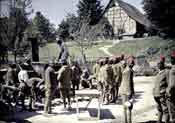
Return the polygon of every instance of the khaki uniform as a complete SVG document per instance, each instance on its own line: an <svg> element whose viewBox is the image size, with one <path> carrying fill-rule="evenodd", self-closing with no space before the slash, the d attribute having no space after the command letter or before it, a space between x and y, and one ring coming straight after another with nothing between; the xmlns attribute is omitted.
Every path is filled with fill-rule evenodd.
<svg viewBox="0 0 175 123"><path fill-rule="evenodd" d="M173 65L171 70L169 72L168 86L166 92L167 98L168 110L169 108L170 121L173 123L175 123L175 65Z"/></svg>
<svg viewBox="0 0 175 123"><path fill-rule="evenodd" d="M133 75L133 70L128 67L126 67L122 74L122 80L121 85L119 91L120 94L122 95L133 96L134 92L134 88Z"/></svg>
<svg viewBox="0 0 175 123"><path fill-rule="evenodd" d="M57 79L59 82L60 93L62 98L63 98L64 107L66 107L66 98L68 98L68 104L70 107L70 93L71 89L70 91L71 87L72 71L70 67L67 65L63 65L65 66L62 66L58 73Z"/></svg>
<svg viewBox="0 0 175 123"><path fill-rule="evenodd" d="M124 69L125 71L126 65L125 66L126 62L123 60L121 61L119 61L121 62L117 64L121 67L121 71L123 74Z"/></svg>
<svg viewBox="0 0 175 123"><path fill-rule="evenodd" d="M98 78L98 74L100 70L100 65L96 63L93 67L93 74L96 79Z"/></svg>
<svg viewBox="0 0 175 123"><path fill-rule="evenodd" d="M112 100L115 102L118 97L118 90L121 83L122 76L121 67L119 64L116 64L112 65L112 67L114 75L113 74L114 79L113 80L115 81L113 81L112 96Z"/></svg>
<svg viewBox="0 0 175 123"><path fill-rule="evenodd" d="M111 65L106 64L103 69L103 74L102 72L103 78L103 92L104 92L103 96L103 100L107 103L109 103L112 89L113 83L113 70L111 66Z"/></svg>
<svg viewBox="0 0 175 123"><path fill-rule="evenodd" d="M104 70L104 66L102 66L100 67L97 77L98 75L97 79L98 83L97 88L100 92L101 90L103 95L103 83L104 79L103 74Z"/></svg>
<svg viewBox="0 0 175 123"><path fill-rule="evenodd" d="M165 94L166 93L166 89L168 85L167 80L168 80L167 77L168 77L167 75L167 71L165 70L161 70L157 75L156 77L154 86L153 91L153 95L155 100L157 104L158 116L158 122L162 122L162 118L164 114L166 123L170 122L169 121L168 107L167 106Z"/></svg>
<svg viewBox="0 0 175 123"><path fill-rule="evenodd" d="M51 101L53 96L53 92L54 92L56 85L55 87L56 83L56 78L54 69L50 66L46 69L45 74L45 99L44 112L47 113L51 113Z"/></svg>
<svg viewBox="0 0 175 123"><path fill-rule="evenodd" d="M125 123L131 123L132 121L131 117L132 103L130 107L128 107L124 104L127 102L129 102L129 101L132 97L134 94L134 89L133 74L133 70L127 66L124 70L122 74L122 80L121 85L119 89L119 93L122 97L122 101L124 109L124 113Z"/></svg>

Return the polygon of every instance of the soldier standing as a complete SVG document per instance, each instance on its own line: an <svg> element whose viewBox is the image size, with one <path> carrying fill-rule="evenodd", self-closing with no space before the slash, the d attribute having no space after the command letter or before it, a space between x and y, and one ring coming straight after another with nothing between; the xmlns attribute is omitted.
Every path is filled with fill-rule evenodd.
<svg viewBox="0 0 175 123"><path fill-rule="evenodd" d="M64 108L65 110L66 108L66 103L67 105L66 101L66 97L68 101L68 111L71 107L70 96L71 83L72 71L70 67L65 60L63 63L62 61L62 66L58 73L57 79L59 82L60 93L63 100Z"/></svg>
<svg viewBox="0 0 175 123"><path fill-rule="evenodd" d="M103 77L103 71L104 65L104 61L102 58L99 62L100 67L99 71L97 75L97 82L98 80L97 89L100 91L102 91L102 96L103 94L103 80L104 82Z"/></svg>
<svg viewBox="0 0 175 123"><path fill-rule="evenodd" d="M113 63L112 67L114 75L114 79L112 91L112 103L115 103L118 97L118 90L121 83L122 76L121 67L118 63L119 63L119 58L116 57L114 61L114 65Z"/></svg>
<svg viewBox="0 0 175 123"><path fill-rule="evenodd" d="M168 86L166 91L167 99L167 103L170 117L170 121L171 123L175 123L175 51L171 53L171 61L172 67L170 71L169 72L169 77Z"/></svg>
<svg viewBox="0 0 175 123"><path fill-rule="evenodd" d="M98 78L98 74L100 70L100 66L99 61L98 59L97 61L93 67L93 74L96 80Z"/></svg>
<svg viewBox="0 0 175 123"><path fill-rule="evenodd" d="M44 112L46 114L51 114L51 103L52 99L55 89L56 81L56 77L54 67L53 69L54 63L52 62L50 62L48 67L46 68L45 73L45 97Z"/></svg>
<svg viewBox="0 0 175 123"><path fill-rule="evenodd" d="M72 70L72 84L74 92L75 95L75 90L79 90L80 78L82 72L80 67L79 66L77 62L75 62L71 68Z"/></svg>
<svg viewBox="0 0 175 123"><path fill-rule="evenodd" d="M161 60L158 64L159 72L156 77L154 86L153 91L153 95L155 100L157 104L158 116L158 123L162 123L162 118L164 114L165 118L165 122L168 123L169 123L169 118L168 109L166 101L165 92L166 94L166 89L168 85L167 80L167 72L165 68L165 65L163 60Z"/></svg>
<svg viewBox="0 0 175 123"><path fill-rule="evenodd" d="M126 67L127 63L126 65L125 55L124 57L123 53L119 59L119 65L121 68L121 72L123 72Z"/></svg>
<svg viewBox="0 0 175 123"><path fill-rule="evenodd" d="M103 69L104 70L103 73L104 80L103 81L103 88L104 86L103 90L104 88L103 92L103 96L104 104L109 104L109 103L111 96L112 87L113 77L113 72L112 68L110 64L110 61L107 59L105 59L105 65Z"/></svg>
<svg viewBox="0 0 175 123"><path fill-rule="evenodd" d="M66 61L66 63L69 55L68 50L65 45L62 39L57 39L57 43L60 48L60 52L58 58L58 62L62 62Z"/></svg>
<svg viewBox="0 0 175 123"><path fill-rule="evenodd" d="M124 113L125 123L130 123L132 122L131 115L132 107L133 109L132 99L134 95L134 89L133 74L133 69L132 69L134 65L134 61L133 57L131 57L128 59L127 66L124 70L122 74L122 80L121 85L119 89L119 92L122 97L122 101L124 109Z"/></svg>

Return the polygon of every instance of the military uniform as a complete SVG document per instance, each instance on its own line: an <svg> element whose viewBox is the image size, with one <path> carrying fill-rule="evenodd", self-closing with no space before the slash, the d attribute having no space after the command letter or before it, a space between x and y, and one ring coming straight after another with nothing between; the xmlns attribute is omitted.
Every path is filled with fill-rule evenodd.
<svg viewBox="0 0 175 123"><path fill-rule="evenodd" d="M29 97L29 109L31 110L35 109L35 104L37 97L37 92L38 90L37 85L43 82L44 82L44 80L36 77L31 77L33 78L28 79L27 84L30 92Z"/></svg>
<svg viewBox="0 0 175 123"><path fill-rule="evenodd" d="M6 74L6 85L3 85L2 88L1 92L2 94L2 98L6 98L10 103L12 101L17 102L17 98L16 98L18 95L18 91L16 91L16 90L19 85L18 79L18 75L15 67L17 66L10 66L8 69L7 73ZM10 89L10 88L14 88L15 89Z"/></svg>
<svg viewBox="0 0 175 123"><path fill-rule="evenodd" d="M173 123L175 123L175 65L173 65L171 70L169 72L169 78L167 90L166 89L167 100L168 110L169 108L170 121Z"/></svg>
<svg viewBox="0 0 175 123"><path fill-rule="evenodd" d="M121 67L119 64L116 64L112 65L112 67L114 75L113 74L114 79L113 80L115 81L113 81L112 96L112 101L115 102L116 102L116 100L118 97L118 90L121 83L122 76Z"/></svg>
<svg viewBox="0 0 175 123"><path fill-rule="evenodd" d="M90 77L88 70L86 68L82 71L84 72L82 73L80 82L82 87L85 88L91 88L92 86L92 84L89 79Z"/></svg>
<svg viewBox="0 0 175 123"><path fill-rule="evenodd" d="M25 98L29 93L27 85L26 81L27 82L29 78L27 71L23 69L24 70L21 70L18 74L18 79L20 83L19 86L20 91L19 94L20 99L21 97L22 105L22 110L23 110L27 109L25 107L25 101L24 103L25 99Z"/></svg>
<svg viewBox="0 0 175 123"><path fill-rule="evenodd" d="M104 66L102 65L99 70L97 77L98 85L97 84L97 89L102 92L102 96L103 94L103 85L104 77L103 79Z"/></svg>
<svg viewBox="0 0 175 123"><path fill-rule="evenodd" d="M60 93L63 100L64 106L65 109L66 107L66 97L68 100L68 105L70 108L70 98L71 80L72 72L71 68L67 65L63 65L59 71L58 74L57 79L59 82Z"/></svg>
<svg viewBox="0 0 175 123"><path fill-rule="evenodd" d="M17 87L18 85L18 77L17 72L15 68L9 67L9 68L6 75L6 85L13 86Z"/></svg>
<svg viewBox="0 0 175 123"><path fill-rule="evenodd" d="M122 80L121 85L119 89L119 93L122 97L122 101L124 109L125 123L130 123L132 122L131 117L132 104L132 102L130 106L126 106L126 102L130 102L130 101L132 98L134 94L134 88L133 75L133 71L128 65L123 72L122 75ZM127 111L129 108L129 112Z"/></svg>
<svg viewBox="0 0 175 123"><path fill-rule="evenodd" d="M60 49L60 53L59 54L58 61L61 62L67 61L69 54L68 50L64 44L63 41L60 45L59 43Z"/></svg>
<svg viewBox="0 0 175 123"><path fill-rule="evenodd" d="M98 74L100 70L100 66L97 62L93 67L93 74L96 79L98 78Z"/></svg>
<svg viewBox="0 0 175 123"><path fill-rule="evenodd" d="M103 76L103 99L106 105L107 104L108 104L110 100L112 89L113 84L112 86L113 82L113 70L111 66L112 65L106 64L103 69L104 70L102 74Z"/></svg>
<svg viewBox="0 0 175 123"><path fill-rule="evenodd" d="M52 101L53 94L55 90L56 81L55 70L51 67L53 66L48 66L48 67L45 72L45 97L44 112L47 113L51 113L51 99Z"/></svg>
<svg viewBox="0 0 175 123"><path fill-rule="evenodd" d="M77 90L79 90L80 78L81 74L81 70L78 66L74 65L71 67L72 71L72 84L74 92L75 92L75 88Z"/></svg>
<svg viewBox="0 0 175 123"><path fill-rule="evenodd" d="M167 71L165 70L161 70L157 75L155 81L155 82L153 90L153 95L155 100L157 104L158 116L158 122L162 123L160 122L162 122L162 118L164 114L165 118L166 123L170 122L169 121L168 107L167 106L166 99L165 95L167 86L168 86L167 79Z"/></svg>

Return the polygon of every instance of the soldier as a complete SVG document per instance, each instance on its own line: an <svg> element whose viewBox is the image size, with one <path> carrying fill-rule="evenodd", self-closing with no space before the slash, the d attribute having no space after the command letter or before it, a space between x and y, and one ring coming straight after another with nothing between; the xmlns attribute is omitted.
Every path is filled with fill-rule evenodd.
<svg viewBox="0 0 175 123"><path fill-rule="evenodd" d="M98 73L97 76L97 80L98 84L97 85L97 89L100 91L102 91L102 96L103 94L103 80L104 82L103 77L103 71L104 65L104 61L102 58L100 61L99 59L99 64L100 68Z"/></svg>
<svg viewBox="0 0 175 123"><path fill-rule="evenodd" d="M14 86L17 87L18 85L18 77L16 69L16 64L10 64L6 75L6 85L10 86Z"/></svg>
<svg viewBox="0 0 175 123"><path fill-rule="evenodd" d="M125 56L124 57L123 53L119 59L119 65L121 68L121 72L123 72L127 65L126 63Z"/></svg>
<svg viewBox="0 0 175 123"><path fill-rule="evenodd" d="M99 61L98 59L97 61L93 67L93 74L96 80L98 78L98 74L100 70L100 66Z"/></svg>
<svg viewBox="0 0 175 123"><path fill-rule="evenodd" d="M75 90L79 90L80 78L82 72L80 67L79 66L77 62L75 62L71 68L72 70L72 84L74 92L75 95Z"/></svg>
<svg viewBox="0 0 175 123"><path fill-rule="evenodd" d="M168 86L166 91L167 99L167 103L169 112L170 120L171 123L175 123L175 51L171 53L171 61L172 67L170 71L169 72Z"/></svg>
<svg viewBox="0 0 175 123"><path fill-rule="evenodd" d="M25 98L27 95L29 91L28 92L27 82L29 78L29 76L26 69L27 69L25 65L21 65L21 67L20 65L21 69L19 73L18 74L18 79L20 83L19 88L20 89L19 96L22 102L22 107L21 111L26 110L25 103Z"/></svg>
<svg viewBox="0 0 175 123"><path fill-rule="evenodd" d="M62 66L58 73L57 79L59 82L60 93L63 100L64 107L64 111L66 108L66 104L68 104L68 110L72 109L71 108L70 95L71 83L72 71L70 67L65 60L63 63L62 61ZM68 103L66 103L66 102L66 97L68 101Z"/></svg>
<svg viewBox="0 0 175 123"><path fill-rule="evenodd" d="M134 65L134 61L133 57L131 57L128 59L127 66L124 70L122 74L122 80L121 85L119 89L119 94L121 95L122 99L122 101L124 109L124 113L125 123L130 123L132 122L131 115L132 107L133 109L132 99L134 95L134 89L133 74L133 69L132 69Z"/></svg>
<svg viewBox="0 0 175 123"><path fill-rule="evenodd" d="M56 83L56 78L55 71L53 67L54 67L54 63L51 61L50 60L49 66L46 68L45 73L45 99L44 110L44 114L51 114L51 102L55 91Z"/></svg>
<svg viewBox="0 0 175 123"><path fill-rule="evenodd" d="M7 96L5 97L10 99L7 100L10 102L12 101L17 102L17 98L16 98L18 94L18 91L16 90L19 85L18 78L18 76L16 68L16 64L10 64L8 70L6 74L6 85L2 86L5 88L2 88L2 94L6 93ZM10 89L10 88L14 88L15 89Z"/></svg>
<svg viewBox="0 0 175 123"><path fill-rule="evenodd" d="M82 73L80 82L82 87L85 88L91 88L92 86L92 82L91 84L89 80L90 76L89 72L87 68L84 68L83 73Z"/></svg>
<svg viewBox="0 0 175 123"><path fill-rule="evenodd" d="M110 67L110 63L109 59L105 59L105 65L103 69L104 70L103 73L103 90L104 88L103 92L103 96L104 104L109 104L109 103L111 96L112 87L113 77L113 71L111 65Z"/></svg>
<svg viewBox="0 0 175 123"><path fill-rule="evenodd" d="M118 97L118 90L121 83L122 76L121 67L118 63L119 63L119 59L117 56L114 61L114 65L113 63L112 67L114 75L114 79L112 91L112 103L115 103Z"/></svg>
<svg viewBox="0 0 175 123"><path fill-rule="evenodd" d="M29 101L29 111L34 111L35 109L35 104L37 97L37 93L39 90L38 91L39 88L37 86L44 82L44 79L41 79L37 77L33 77L29 79L28 78L27 84L30 90Z"/></svg>
<svg viewBox="0 0 175 123"><path fill-rule="evenodd" d="M167 81L168 79L167 80L168 75L167 77L167 72L165 68L164 60L161 59L159 63L158 64L159 73L158 73L156 77L154 86L153 91L153 95L155 100L157 104L158 116L158 123L162 123L162 118L164 114L165 118L165 122L168 123L169 123L169 118L168 109L166 101L165 92L166 94L166 89L168 85Z"/></svg>
<svg viewBox="0 0 175 123"><path fill-rule="evenodd" d="M69 55L68 50L63 42L63 40L61 39L57 39L57 43L60 48L60 54L59 52L58 62L61 62L64 61L62 62L66 61L66 63Z"/></svg>

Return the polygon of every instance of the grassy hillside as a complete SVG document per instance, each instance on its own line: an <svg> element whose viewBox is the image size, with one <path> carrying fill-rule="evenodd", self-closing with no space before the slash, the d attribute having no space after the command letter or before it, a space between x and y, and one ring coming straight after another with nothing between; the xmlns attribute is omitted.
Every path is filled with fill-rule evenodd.
<svg viewBox="0 0 175 123"><path fill-rule="evenodd" d="M122 41L119 43L110 48L109 51L113 54L122 54L120 53L124 54L137 56L140 55L145 55L149 57L151 56L155 58L159 57L160 54L162 54L166 56L168 55L171 50L175 50L175 41L169 40L164 40L160 38L156 37L148 37L150 38L135 39L126 41ZM158 51L159 52L157 52L152 55L148 54L148 52L150 48L155 49Z"/></svg>
<svg viewBox="0 0 175 123"><path fill-rule="evenodd" d="M115 45L112 44L112 41L110 41L96 42L92 47L88 47L85 52L87 57L103 57L107 56L103 51L99 50L99 48L104 46L111 45L113 45L111 48L108 49L111 54L117 55L124 54L137 56L140 55L145 55L152 59L156 59L159 58L160 54L162 54L166 56L168 56L169 52L173 50L175 50L175 41L169 40L164 40L160 38L156 37L148 37L150 38L145 38L128 40L124 40L119 43L115 44ZM56 43L50 43L45 46L40 48L40 57L41 61L45 61L54 57L56 57L57 58L59 53L59 49ZM81 56L80 49L77 45L78 44L71 42L66 43L66 44L68 48L70 55L75 58L79 58ZM153 54L150 55L148 52L150 48L158 50L157 51L157 52Z"/></svg>

